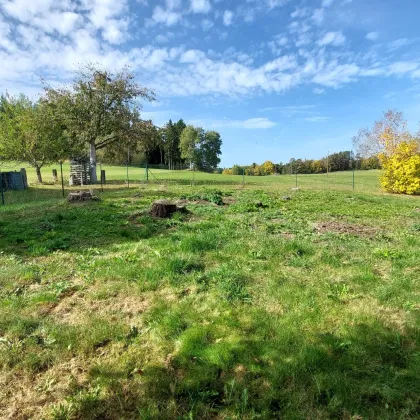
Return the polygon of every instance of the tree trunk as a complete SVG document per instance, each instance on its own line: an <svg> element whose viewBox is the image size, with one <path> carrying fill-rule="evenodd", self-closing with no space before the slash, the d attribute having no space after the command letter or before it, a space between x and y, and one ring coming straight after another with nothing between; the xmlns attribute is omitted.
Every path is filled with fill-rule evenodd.
<svg viewBox="0 0 420 420"><path fill-rule="evenodd" d="M39 166L35 166L37 178L39 183L42 183L43 182L41 172L41 168Z"/></svg>
<svg viewBox="0 0 420 420"><path fill-rule="evenodd" d="M90 171L91 183L96 185L97 181L97 173L96 169L97 165L96 156L96 147L94 142L93 142L91 143L90 144Z"/></svg>

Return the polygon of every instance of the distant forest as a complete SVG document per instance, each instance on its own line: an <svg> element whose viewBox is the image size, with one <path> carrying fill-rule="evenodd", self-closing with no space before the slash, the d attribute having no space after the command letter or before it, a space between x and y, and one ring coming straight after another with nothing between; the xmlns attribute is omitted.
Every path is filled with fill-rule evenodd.
<svg viewBox="0 0 420 420"><path fill-rule="evenodd" d="M353 169L360 170L381 169L379 158L377 156L366 158L357 155L355 157L351 151L341 151L343 152L333 153L328 156L318 160L310 159L292 159L287 163L275 163L267 161L260 165L256 163L247 166L235 165L231 168L225 168L223 171L224 174L237 175L247 175L260 176L276 174L316 174L330 172L351 170Z"/></svg>

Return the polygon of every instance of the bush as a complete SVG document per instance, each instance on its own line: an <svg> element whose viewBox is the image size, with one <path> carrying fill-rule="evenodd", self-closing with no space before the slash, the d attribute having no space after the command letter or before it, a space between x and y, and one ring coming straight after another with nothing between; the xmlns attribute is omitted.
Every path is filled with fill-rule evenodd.
<svg viewBox="0 0 420 420"><path fill-rule="evenodd" d="M415 194L420 194L420 143L416 140L412 140L403 142L397 145L393 153L389 156L381 153L380 158L384 170L384 174L381 178L381 186L387 191L393 193L398 193L414 195Z"/></svg>

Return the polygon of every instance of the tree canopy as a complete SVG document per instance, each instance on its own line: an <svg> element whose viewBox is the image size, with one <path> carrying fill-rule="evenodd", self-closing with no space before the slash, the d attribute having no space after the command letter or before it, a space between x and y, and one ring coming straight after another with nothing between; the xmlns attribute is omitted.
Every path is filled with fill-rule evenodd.
<svg viewBox="0 0 420 420"><path fill-rule="evenodd" d="M42 182L41 168L46 164L65 158L69 153L70 147L64 136L63 127L60 121L56 116L51 106L42 99L35 103L30 100L26 96L22 95L18 97L4 96L0 97L0 156L4 159L25 162L35 168L37 176L39 182Z"/></svg>
<svg viewBox="0 0 420 420"><path fill-rule="evenodd" d="M97 182L96 169L96 151L117 142L128 142L139 135L142 122L140 118L141 105L140 100L149 101L155 100L155 94L150 90L137 84L132 73L126 68L119 72L115 73L100 69L93 65L88 65L76 73L72 87L53 88L49 86L45 87L46 100L55 110L56 114L61 120L66 129L66 133L74 148L80 150L81 154L88 146L90 157L92 182Z"/></svg>

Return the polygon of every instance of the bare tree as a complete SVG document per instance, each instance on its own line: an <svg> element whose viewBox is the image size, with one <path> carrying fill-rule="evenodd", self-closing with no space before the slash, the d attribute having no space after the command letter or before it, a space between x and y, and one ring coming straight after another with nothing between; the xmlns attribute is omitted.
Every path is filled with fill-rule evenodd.
<svg viewBox="0 0 420 420"><path fill-rule="evenodd" d="M357 154L363 157L370 157L378 155L380 153L391 154L397 145L406 140L411 139L411 136L407 128L407 123L402 112L395 110L389 110L383 114L383 118L375 123L372 129L364 128L360 130L357 135L353 137L353 144Z"/></svg>

